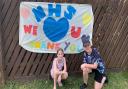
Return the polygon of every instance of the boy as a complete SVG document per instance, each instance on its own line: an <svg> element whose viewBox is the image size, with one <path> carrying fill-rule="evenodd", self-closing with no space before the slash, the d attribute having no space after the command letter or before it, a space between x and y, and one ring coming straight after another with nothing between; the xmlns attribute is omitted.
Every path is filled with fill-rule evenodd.
<svg viewBox="0 0 128 89"><path fill-rule="evenodd" d="M83 76L84 84L80 86L80 89L86 89L87 87L88 78L88 74L92 72L92 70L95 74L94 81L95 79L94 89L102 89L104 82L106 82L106 78L107 79L105 75L105 66L103 61L99 53L96 48L92 48L91 44L89 40L89 36L83 35L82 38L81 37L83 44L85 53L84 51L83 65L82 63L81 68L81 69L83 72Z"/></svg>

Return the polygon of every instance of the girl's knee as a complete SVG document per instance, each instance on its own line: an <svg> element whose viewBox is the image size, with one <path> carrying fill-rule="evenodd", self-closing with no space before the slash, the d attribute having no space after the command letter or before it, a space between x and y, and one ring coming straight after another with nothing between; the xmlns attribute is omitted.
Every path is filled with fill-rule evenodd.
<svg viewBox="0 0 128 89"><path fill-rule="evenodd" d="M59 72L58 71L54 71L53 76L53 78L57 78L59 76Z"/></svg>
<svg viewBox="0 0 128 89"><path fill-rule="evenodd" d="M66 73L65 71L65 79L67 79L68 75L67 71Z"/></svg>
<svg viewBox="0 0 128 89"><path fill-rule="evenodd" d="M68 77L68 73L66 72L62 75L62 79L67 79Z"/></svg>
<svg viewBox="0 0 128 89"><path fill-rule="evenodd" d="M55 75L59 75L59 71L55 71L54 73Z"/></svg>

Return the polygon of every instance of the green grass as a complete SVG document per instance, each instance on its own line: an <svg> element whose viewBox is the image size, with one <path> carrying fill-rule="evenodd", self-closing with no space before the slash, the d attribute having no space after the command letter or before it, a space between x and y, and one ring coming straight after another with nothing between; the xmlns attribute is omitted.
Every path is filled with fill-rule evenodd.
<svg viewBox="0 0 128 89"><path fill-rule="evenodd" d="M12 81L8 81L6 84L6 85L0 87L0 89L53 89L53 81L49 80L34 80L34 81L27 83L22 84L17 82ZM109 83L106 85L105 85L103 89L128 89L128 72L122 72L118 73L109 73L108 75L109 79ZM79 87L83 81L82 80L82 76L76 76L78 77L74 76L69 76L69 77L65 82L64 80L64 84L63 87L57 87L57 89L79 89ZM89 79L89 82L88 89L93 89L93 85L94 81L93 79L93 75L91 75Z"/></svg>

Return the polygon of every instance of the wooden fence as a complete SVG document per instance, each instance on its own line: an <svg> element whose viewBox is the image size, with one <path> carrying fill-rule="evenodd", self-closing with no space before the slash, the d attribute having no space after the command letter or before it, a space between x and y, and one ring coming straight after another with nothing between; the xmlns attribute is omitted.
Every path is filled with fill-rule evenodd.
<svg viewBox="0 0 128 89"><path fill-rule="evenodd" d="M104 60L105 60L106 66L109 69L114 69L127 70L128 68L128 44L127 46L128 40L128 9L127 11L128 5L128 0L37 0L38 1L48 2L53 1L57 2L78 3L87 3L92 4L93 8L94 16L95 18L94 25L93 42L94 46L98 48ZM46 77L49 73L53 59L55 56L55 54L51 54L43 53L45 54L34 53L27 51L20 47L18 43L19 33L19 10L20 2L24 0L5 0L1 0L0 11L1 9L1 16L0 20L1 24L0 35L0 67L4 69L0 71L3 75L5 74L6 79L14 79L18 80L18 79L22 80L38 78L42 78ZM68 69L69 73L75 73L80 72L80 65L82 62L82 53L79 54L65 55L67 59ZM26 1L33 1L31 0L25 0Z"/></svg>

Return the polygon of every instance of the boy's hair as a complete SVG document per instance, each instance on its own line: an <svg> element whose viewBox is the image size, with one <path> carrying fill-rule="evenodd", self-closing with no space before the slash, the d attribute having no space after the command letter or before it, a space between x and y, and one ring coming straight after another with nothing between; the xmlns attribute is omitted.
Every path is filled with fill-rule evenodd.
<svg viewBox="0 0 128 89"><path fill-rule="evenodd" d="M92 44L89 42L84 44L83 43L83 47L87 47Z"/></svg>
<svg viewBox="0 0 128 89"><path fill-rule="evenodd" d="M62 51L64 53L63 49L62 48L58 48L60 49L57 49L57 55L59 51Z"/></svg>
<svg viewBox="0 0 128 89"><path fill-rule="evenodd" d="M89 42L90 36L88 35L89 36L83 35L82 35L81 39L84 47L86 47L90 45L90 40Z"/></svg>

